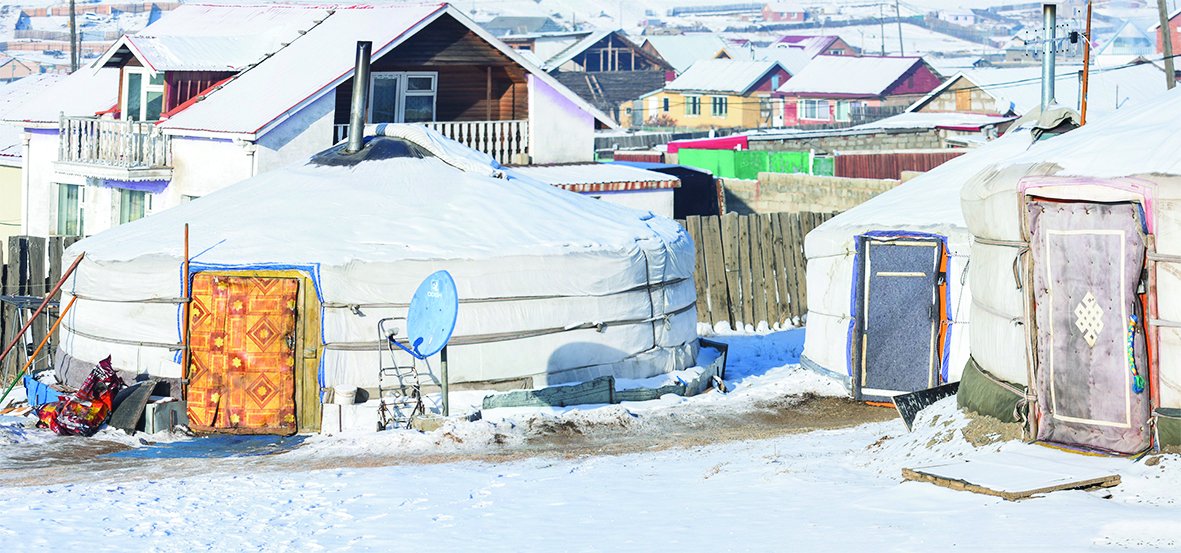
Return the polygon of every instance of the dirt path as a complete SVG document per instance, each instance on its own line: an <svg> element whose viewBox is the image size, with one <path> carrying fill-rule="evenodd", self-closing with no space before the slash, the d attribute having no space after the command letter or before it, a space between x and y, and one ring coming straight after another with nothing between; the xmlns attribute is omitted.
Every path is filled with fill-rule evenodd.
<svg viewBox="0 0 1181 553"><path fill-rule="evenodd" d="M275 471L300 471L341 468L360 468L469 461L496 463L536 457L576 458L696 447L736 441L768 439L815 430L834 429L897 418L895 410L869 406L844 398L805 396L758 403L743 409L672 409L646 412L642 417L626 414L617 419L579 421L553 417L533 417L522 423L517 439L464 451L443 454L420 450L401 454L331 455L295 458L280 454L243 457L202 458L184 457L169 458L127 457L112 455L132 448L115 442L81 438L59 438L44 444L8 444L0 461L0 486L30 486L83 481L111 481L194 476L216 472ZM440 439L460 441L459 437L444 433Z"/></svg>

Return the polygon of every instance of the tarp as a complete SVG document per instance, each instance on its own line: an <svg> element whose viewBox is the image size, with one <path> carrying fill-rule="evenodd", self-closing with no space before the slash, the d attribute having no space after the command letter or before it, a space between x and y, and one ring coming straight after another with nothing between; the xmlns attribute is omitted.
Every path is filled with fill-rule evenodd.
<svg viewBox="0 0 1181 553"><path fill-rule="evenodd" d="M679 151L677 161L682 165L708 170L718 177L756 180L760 172L791 173L808 174L811 153L798 151L780 151L724 150L694 149L686 148Z"/></svg>
<svg viewBox="0 0 1181 553"><path fill-rule="evenodd" d="M183 224L191 225L192 271L298 270L310 277L322 306L321 386L375 386L377 377L377 320L401 315L420 281L435 270L449 270L457 282L461 306L449 363L452 383L526 379L537 385L586 380L606 374L637 379L693 365L696 335L693 242L674 221L565 191L506 172L486 156L461 147L431 130L392 125L382 128L385 135L429 134L418 143L427 157L397 156L338 166L303 164L268 172L177 207L77 242L64 255L67 265L84 250L87 255L65 286L65 295L80 298L63 325L61 351L85 363L113 353L115 366L125 371L176 377L179 346ZM473 172L462 171L454 165L469 165Z"/></svg>

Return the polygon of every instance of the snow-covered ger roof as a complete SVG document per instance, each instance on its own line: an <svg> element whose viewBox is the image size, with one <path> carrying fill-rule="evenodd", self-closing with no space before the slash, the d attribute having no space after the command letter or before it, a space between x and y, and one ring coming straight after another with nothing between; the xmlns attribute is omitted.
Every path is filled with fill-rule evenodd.
<svg viewBox="0 0 1181 553"><path fill-rule="evenodd" d="M746 61L730 59L710 59L698 61L679 77L667 85L665 89L672 91L688 91L721 92L744 94L770 72L777 68L783 68L775 61Z"/></svg>
<svg viewBox="0 0 1181 553"><path fill-rule="evenodd" d="M866 56L862 57L821 55L816 57L799 73L795 75L778 89L782 92L792 94L832 94L878 96L883 94L887 89L915 66L924 62L918 57L880 57Z"/></svg>

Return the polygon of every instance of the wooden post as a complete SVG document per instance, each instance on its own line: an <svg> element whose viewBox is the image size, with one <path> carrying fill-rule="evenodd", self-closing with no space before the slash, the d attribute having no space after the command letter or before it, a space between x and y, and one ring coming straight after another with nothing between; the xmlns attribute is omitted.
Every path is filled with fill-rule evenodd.
<svg viewBox="0 0 1181 553"><path fill-rule="evenodd" d="M763 245L762 222L758 214L749 214L752 266L754 281L753 285L754 315L752 321L757 329L759 322L765 321L770 323L767 308L767 281L765 273L765 253Z"/></svg>
<svg viewBox="0 0 1181 553"><path fill-rule="evenodd" d="M191 359L190 338L189 328L191 311L191 292L189 284L190 259L189 238L189 226L187 222L184 226L183 244L182 283L183 312L181 326L182 356L181 363L181 398L187 400L187 395L189 368Z"/></svg>
<svg viewBox="0 0 1181 553"><path fill-rule="evenodd" d="M1088 0L1087 6L1085 30L1084 43L1084 64L1080 99L1080 126L1087 124L1086 123L1088 86L1089 80L1089 67L1091 44L1092 1Z"/></svg>
<svg viewBox="0 0 1181 553"><path fill-rule="evenodd" d="M738 218L740 258L739 256L742 319L745 324L758 325L754 313L754 301L753 296L754 284L752 258L754 252L751 246L750 215L743 215Z"/></svg>
<svg viewBox="0 0 1181 553"><path fill-rule="evenodd" d="M698 322L709 322L709 314L707 298L708 288L706 283L704 255L704 246L702 241L701 216L688 216L685 221L685 227L694 243L695 255L695 261L694 280L696 292L696 304Z"/></svg>
<svg viewBox="0 0 1181 553"><path fill-rule="evenodd" d="M449 416L449 386L448 363L448 353L447 346L444 346L440 352L440 368L441 384L442 406L442 414L445 418Z"/></svg>
<svg viewBox="0 0 1181 553"><path fill-rule="evenodd" d="M728 296L725 283L723 257L721 250L721 230L718 216L710 216L703 219L702 233L705 244L706 277L709 291L710 311L710 322L715 325L719 322L725 320L729 323L729 314Z"/></svg>
<svg viewBox="0 0 1181 553"><path fill-rule="evenodd" d="M1159 31L1162 44L1163 59L1165 68L1167 88L1171 90L1176 86L1176 79L1170 28L1168 14L1166 9L1165 0L1157 0L1160 29Z"/></svg>
<svg viewBox="0 0 1181 553"><path fill-rule="evenodd" d="M744 323L741 307L741 291L739 285L739 263L741 247L738 238L738 213L728 213L721 217L725 278L729 299L731 329L739 330L743 329L740 323Z"/></svg>
<svg viewBox="0 0 1181 553"><path fill-rule="evenodd" d="M489 65L486 69L486 115L485 119L488 121L492 121L492 69Z"/></svg>

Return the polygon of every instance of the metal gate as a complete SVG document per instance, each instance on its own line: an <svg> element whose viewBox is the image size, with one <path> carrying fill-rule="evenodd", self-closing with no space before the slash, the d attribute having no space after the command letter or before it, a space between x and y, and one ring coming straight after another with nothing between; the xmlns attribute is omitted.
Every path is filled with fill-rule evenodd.
<svg viewBox="0 0 1181 553"><path fill-rule="evenodd" d="M939 349L940 333L944 317L940 299L940 287L944 280L940 268L944 250L942 240L906 237L892 238L865 237L861 241L862 276L857 283L858 288L855 318L853 392L854 399L885 400L895 395L928 388L937 385L942 356Z"/></svg>
<svg viewBox="0 0 1181 553"><path fill-rule="evenodd" d="M1038 398L1038 439L1122 453L1140 452L1150 445L1149 395L1143 384L1148 378L1143 315L1139 296L1144 286L1145 240L1138 205L1128 203L1108 204L1032 200L1028 205L1033 261L1033 294L1035 314L1037 363L1034 384Z"/></svg>

